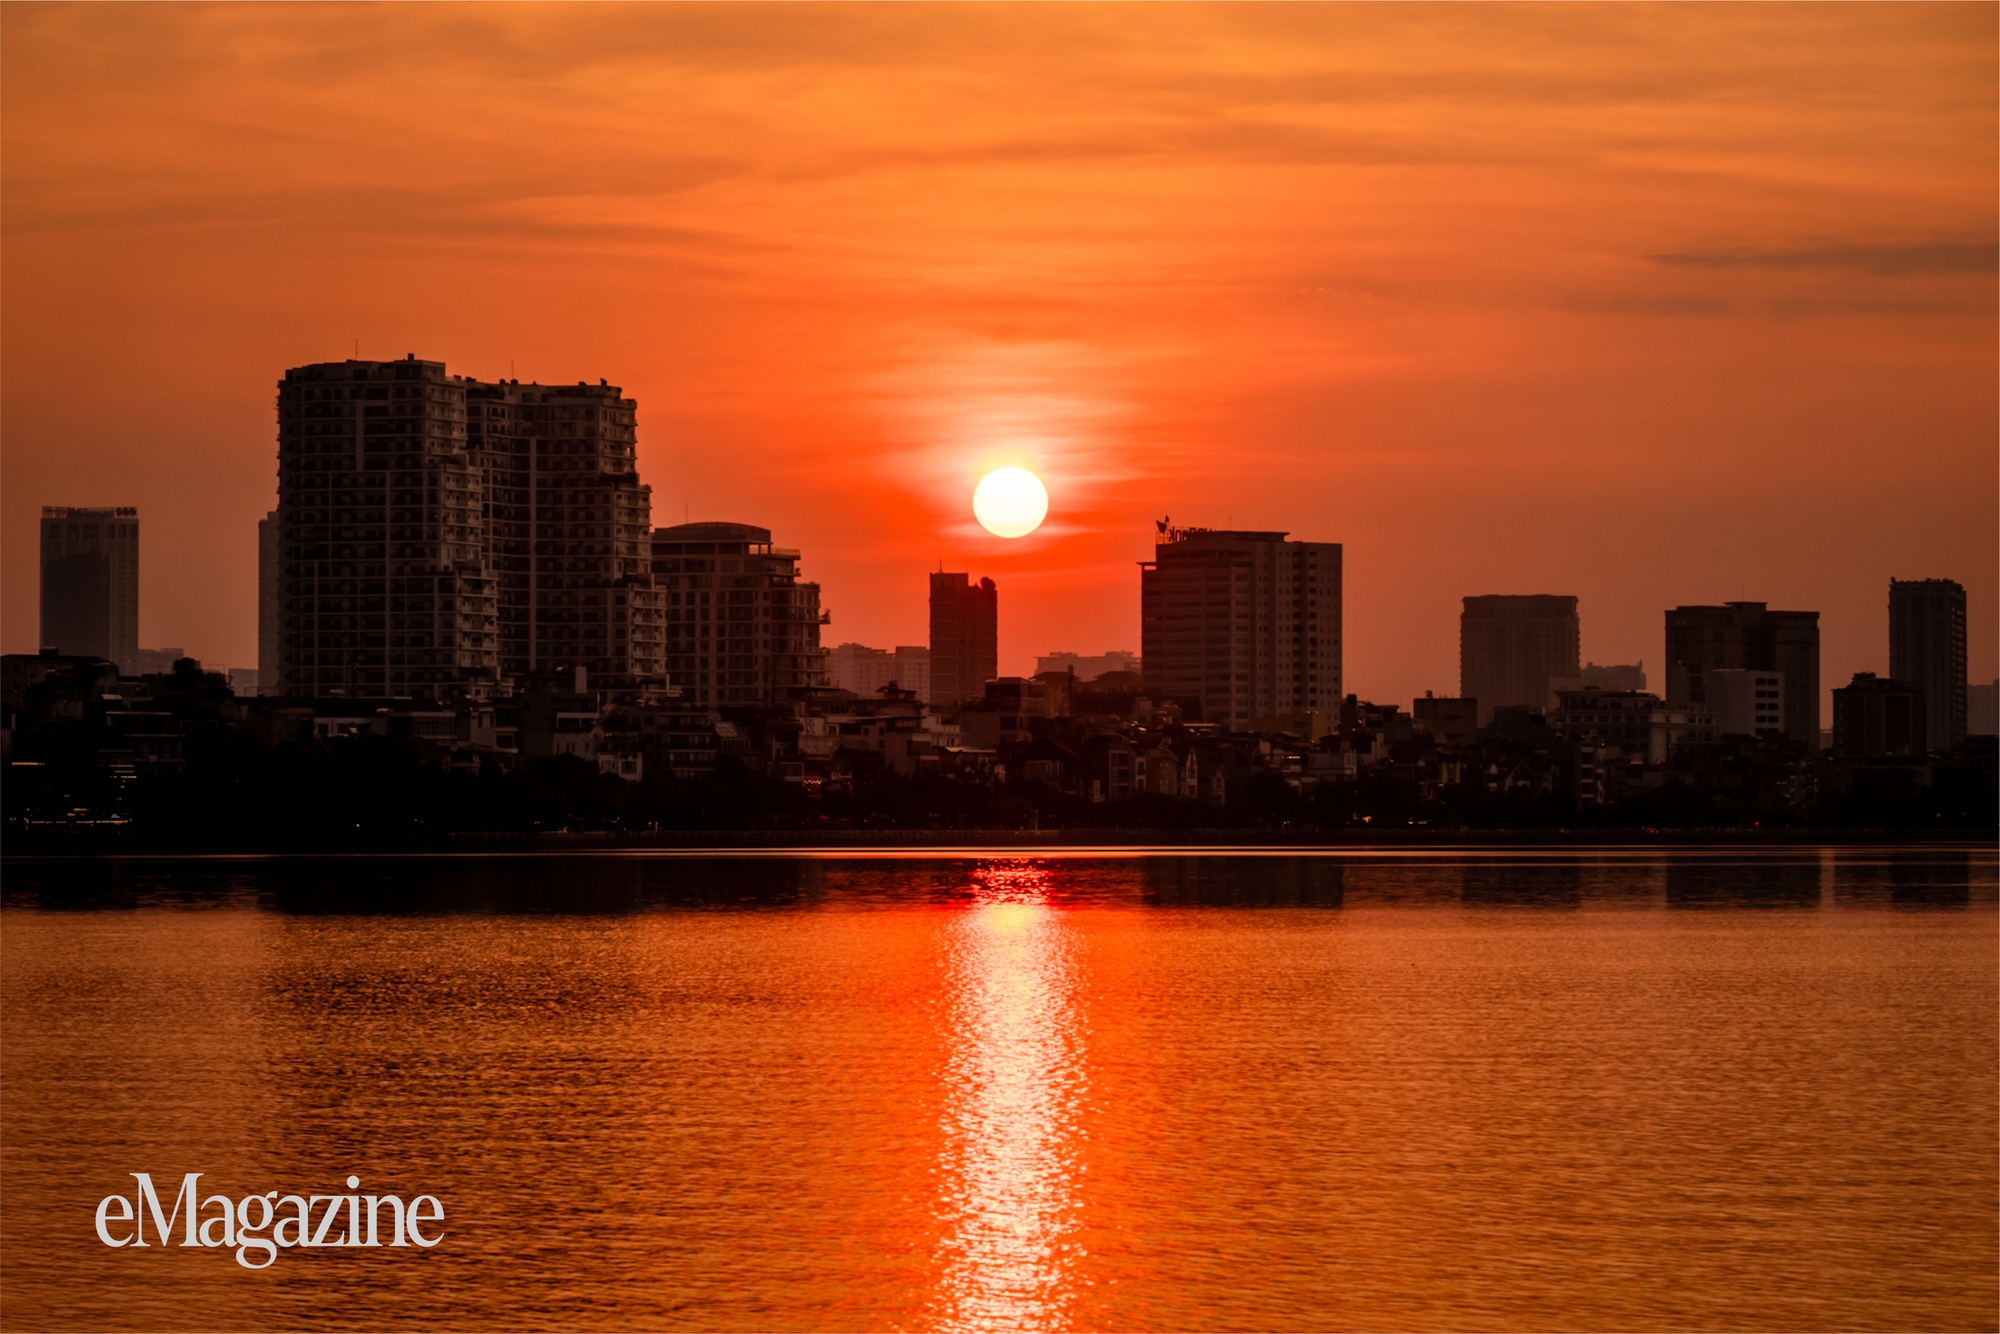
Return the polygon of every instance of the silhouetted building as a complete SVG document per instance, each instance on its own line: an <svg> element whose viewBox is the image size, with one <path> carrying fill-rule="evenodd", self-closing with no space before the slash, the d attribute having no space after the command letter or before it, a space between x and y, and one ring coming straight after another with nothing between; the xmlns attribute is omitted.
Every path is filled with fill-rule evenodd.
<svg viewBox="0 0 2000 1334"><path fill-rule="evenodd" d="M279 673L275 692L292 698L463 694L490 691L498 675L498 633L484 480L466 445L466 382L446 374L444 364L410 358L400 362L351 361L291 367L279 385Z"/></svg>
<svg viewBox="0 0 2000 1334"><path fill-rule="evenodd" d="M1967 686L1966 598L1964 588L1953 580L1891 580L1889 606L1889 676L1924 691L1928 750L1945 754L1962 746L1968 731Z"/></svg>
<svg viewBox="0 0 2000 1334"><path fill-rule="evenodd" d="M1741 601L1717 606L1681 606L1665 613L1665 640L1669 704L1708 707L1705 673L1710 669L1729 668L1781 673L1784 680L1783 716L1785 733L1810 749L1818 744L1820 710L1818 614L1814 611L1770 611L1765 603Z"/></svg>
<svg viewBox="0 0 2000 1334"><path fill-rule="evenodd" d="M1922 757L1928 749L1924 691L1914 685L1864 672L1855 674L1850 685L1833 690L1833 750L1840 757Z"/></svg>
<svg viewBox="0 0 2000 1334"><path fill-rule="evenodd" d="M666 602L666 671L689 705L779 705L796 703L827 684L824 650L820 647L820 586L798 578L800 551L774 547L769 529L739 523L698 522L657 529L652 542L654 578Z"/></svg>
<svg viewBox="0 0 2000 1334"><path fill-rule="evenodd" d="M176 646L138 650L136 674L143 676L170 674L174 672L176 663L189 656L184 648Z"/></svg>
<svg viewBox="0 0 2000 1334"><path fill-rule="evenodd" d="M138 651L139 525L135 507L94 508L43 506L40 533L40 647L57 649L63 655L100 658L117 664L121 672L136 671Z"/></svg>
<svg viewBox="0 0 2000 1334"><path fill-rule="evenodd" d="M1648 692L1601 691L1590 688L1560 692L1558 709L1549 716L1549 724L1564 737L1579 744L1616 747L1622 757L1656 766L1667 762L1674 746L1712 742L1716 735L1714 716L1705 708L1673 705Z"/></svg>
<svg viewBox="0 0 2000 1334"><path fill-rule="evenodd" d="M1562 690L1576 690L1590 688L1613 691L1645 692L1649 686L1642 663L1625 665L1600 665L1592 663L1585 664L1576 675L1550 678L1547 708L1557 708L1557 693Z"/></svg>
<svg viewBox="0 0 2000 1334"><path fill-rule="evenodd" d="M1056 716L1056 707L1046 682L1030 678L999 677L983 683L982 699L966 707L959 718L965 744L983 748L1020 744L1031 738L1031 720Z"/></svg>
<svg viewBox="0 0 2000 1334"><path fill-rule="evenodd" d="M1412 715L1416 731L1435 737L1443 746L1454 747L1470 744L1476 739L1478 707L1478 700L1459 697L1436 697L1429 694L1413 701Z"/></svg>
<svg viewBox="0 0 2000 1334"><path fill-rule="evenodd" d="M830 686L862 696L872 696L890 684L912 692L919 702L928 702L931 695L931 652L928 647L903 645L889 651L847 642L826 652L827 679Z"/></svg>
<svg viewBox="0 0 2000 1334"><path fill-rule="evenodd" d="M1342 549L1339 544L1289 541L1285 532L1174 528L1163 523L1154 561L1141 563L1142 656L1145 686L1154 699L1200 708L1202 720L1245 731L1256 718L1336 709L1342 697Z"/></svg>
<svg viewBox="0 0 2000 1334"><path fill-rule="evenodd" d="M1783 673L1743 669L1719 668L1706 671L1704 675L1706 706L1715 717L1718 734L1751 736L1784 730Z"/></svg>
<svg viewBox="0 0 2000 1334"><path fill-rule="evenodd" d="M2000 678L1992 683L1968 686L1967 735L1990 736L2000 732Z"/></svg>
<svg viewBox="0 0 2000 1334"><path fill-rule="evenodd" d="M1461 619L1461 696L1478 700L1480 726L1490 723L1496 708L1518 706L1547 707L1551 700L1551 680L1579 677L1580 629L1576 597L1552 595L1486 595L1464 597Z"/></svg>
<svg viewBox="0 0 2000 1334"><path fill-rule="evenodd" d="M259 694L266 691L275 692L280 673L280 618L281 614L279 520L278 512L274 510L258 521L258 657L257 680Z"/></svg>
<svg viewBox="0 0 2000 1334"><path fill-rule="evenodd" d="M982 578L975 586L966 572L938 572L929 575L930 595L931 704L948 708L983 697L985 682L997 677L997 589L991 578Z"/></svg>
<svg viewBox="0 0 2000 1334"><path fill-rule="evenodd" d="M1127 651L1112 651L1097 655L1083 655L1060 651L1038 657L1036 671L1037 677L1052 672L1070 672L1080 682L1089 682L1108 672L1142 672L1142 660L1138 654Z"/></svg>
<svg viewBox="0 0 2000 1334"><path fill-rule="evenodd" d="M664 675L661 603L651 573L649 491L636 477L636 405L612 385L484 384L413 356L401 362L350 361L292 368L280 386L280 479L277 536L276 676L262 688L291 697L322 695L482 695L536 673L580 667L622 687L660 681Z"/></svg>
<svg viewBox="0 0 2000 1334"><path fill-rule="evenodd" d="M655 680L666 674L663 603L654 579L649 487L639 480L636 463L636 402L608 383L551 386L513 381L488 384L466 379L466 450L483 483L487 500L487 541L494 581L500 675L524 682L531 673L585 667L594 678L627 684Z"/></svg>

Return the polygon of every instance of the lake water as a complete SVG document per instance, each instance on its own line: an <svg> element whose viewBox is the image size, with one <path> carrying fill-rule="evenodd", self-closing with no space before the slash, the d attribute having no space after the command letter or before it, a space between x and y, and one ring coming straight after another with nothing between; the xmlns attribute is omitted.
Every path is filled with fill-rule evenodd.
<svg viewBox="0 0 2000 1334"><path fill-rule="evenodd" d="M1999 1316L1996 865L1992 849L1346 851L1324 855L632 855L8 863L0 918L0 1321L7 1329L521 1328L869 1329L1993 1329ZM223 1248L106 1248L93 1230L98 1201L147 1171L169 1197L192 1170L208 1194L392 1192L441 1198L443 1241L432 1248L290 1249L254 1273Z"/></svg>

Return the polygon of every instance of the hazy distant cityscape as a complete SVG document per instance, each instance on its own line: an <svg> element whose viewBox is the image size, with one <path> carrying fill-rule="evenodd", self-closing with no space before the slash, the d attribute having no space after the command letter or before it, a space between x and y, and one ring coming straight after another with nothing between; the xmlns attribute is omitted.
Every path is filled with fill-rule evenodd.
<svg viewBox="0 0 2000 1334"><path fill-rule="evenodd" d="M971 571L930 571L927 644L825 644L830 621L802 554L752 522L695 522L656 528L637 462L637 403L614 385L484 383L414 357L295 366L278 385L278 507L259 524L258 664L242 669L138 645L140 510L45 506L41 523L41 653L4 658L8 820L27 830L167 828L224 827L253 787L260 802L312 796L290 827L380 829L381 819L350 820L348 783L407 794L400 819L418 832L719 827L1542 827L1591 822L1689 827L1992 824L1997 683L1967 685L1965 589L1947 578L1888 582L1888 676L1863 673L1833 691L1832 728L1820 721L1819 613L1744 601L1667 608L1656 666L1583 662L1577 597L1542 593L1464 596L1458 695L1372 703L1344 691L1341 544L1156 521L1154 558L1140 566L1138 648L1044 654L1031 677L998 673L1003 588Z"/></svg>

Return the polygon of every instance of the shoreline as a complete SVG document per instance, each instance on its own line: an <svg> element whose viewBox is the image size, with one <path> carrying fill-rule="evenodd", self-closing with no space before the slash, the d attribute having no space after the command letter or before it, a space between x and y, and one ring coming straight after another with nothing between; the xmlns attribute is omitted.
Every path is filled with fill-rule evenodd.
<svg viewBox="0 0 2000 1334"><path fill-rule="evenodd" d="M1342 832L1299 831L1080 829L1076 830L766 831L577 831L466 833L414 847L189 847L166 840L129 843L90 835L14 840L15 846L0 856L0 865L57 860L99 861L141 858L219 859L629 854L656 852L682 855L857 854L977 856L998 852L1033 852L1058 856L1148 856L1181 852L1208 855L1274 856L1399 850L1462 851L1645 849L1676 850L1829 847L1914 847L1994 849L2000 845L1986 830L1589 830L1426 830Z"/></svg>

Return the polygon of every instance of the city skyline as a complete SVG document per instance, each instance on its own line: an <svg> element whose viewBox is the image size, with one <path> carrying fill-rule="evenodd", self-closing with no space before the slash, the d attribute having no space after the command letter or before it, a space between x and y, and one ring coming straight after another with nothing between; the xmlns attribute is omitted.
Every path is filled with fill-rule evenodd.
<svg viewBox="0 0 2000 1334"><path fill-rule="evenodd" d="M1889 672L1880 591L1890 578L1963 582L1971 679L1995 676L1991 13L1973 10L1567 11L1505 21L1473 10L1431 10L1421 65L1403 54L1413 18L1390 11L979 14L817 14L786 30L727 17L636 11L586 26L564 14L196 12L189 18L18 8L5 13L8 268L3 649L36 648L32 515L40 504L147 507L140 641L255 663L256 522L273 507L269 383L285 365L419 353L486 381L612 377L646 407L638 449L660 527L684 518L768 525L805 553L840 643L922 640L925 569L979 569L1007 589L1000 668L1026 673L1040 654L1138 643L1137 571L1161 512L1198 527L1293 531L1346 549L1345 688L1381 700L1455 689L1459 599L1493 593L1577 595L1586 661L1660 661L1660 609L1747 599L1822 612L1821 698L1857 671ZM991 538L972 520L971 483L1000 463L1030 463L1049 482L1050 520L1027 539ZM443 51L450 103L387 96L416 50ZM536 125L509 83L530 51L535 85L575 107L560 137ZM917 78L951 115L915 118L870 72ZM733 135L740 159L653 134L661 120ZM1052 36L1068 93L1043 110L974 114L989 103L1038 108ZM389 119L448 149L416 172ZM668 50L687 76L669 91L642 77ZM1423 74L1447 55L1460 71L1448 99ZM293 41L335 53L305 71L287 54ZM228 51L238 77L207 78L212 50ZM782 71L805 72L792 93L763 96Z"/></svg>

